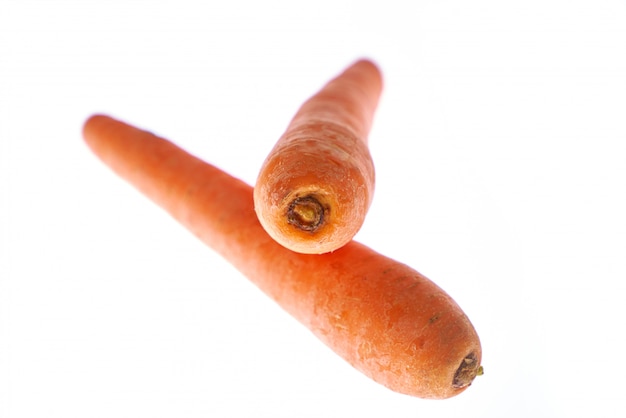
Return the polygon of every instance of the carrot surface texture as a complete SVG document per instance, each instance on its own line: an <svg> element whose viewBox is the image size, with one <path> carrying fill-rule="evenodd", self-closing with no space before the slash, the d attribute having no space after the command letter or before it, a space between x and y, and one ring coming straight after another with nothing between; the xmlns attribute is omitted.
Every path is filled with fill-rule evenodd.
<svg viewBox="0 0 626 418"><path fill-rule="evenodd" d="M365 375L395 391L419 397L440 399L454 396L465 390L481 370L481 346L475 329L455 301L438 286L409 266L382 255L354 240L337 251L321 255L295 253L275 242L262 228L254 211L252 187L190 154L165 139L104 115L93 115L83 126L84 139L93 152L116 173L156 203L212 249L222 256L285 310L313 332L318 338Z"/></svg>
<svg viewBox="0 0 626 418"><path fill-rule="evenodd" d="M360 229L364 221L373 197L375 181L374 165L368 148L368 137L382 88L382 76L375 64L367 60L358 60L333 79L301 106L263 163L254 188L255 209L263 228L280 244L296 252L318 254L333 251L348 243Z"/></svg>

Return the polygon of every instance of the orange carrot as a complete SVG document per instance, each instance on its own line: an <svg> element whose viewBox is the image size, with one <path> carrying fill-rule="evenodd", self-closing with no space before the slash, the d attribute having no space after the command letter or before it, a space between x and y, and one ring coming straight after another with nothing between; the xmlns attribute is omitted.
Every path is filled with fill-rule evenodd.
<svg viewBox="0 0 626 418"><path fill-rule="evenodd" d="M448 398L465 390L480 372L481 350L479 339L470 321L450 296L428 279L413 269L354 241L334 252L321 255L310 255L293 252L276 243L263 229L254 212L252 190L250 186L186 152L167 140L103 115L94 115L85 122L83 133L86 142L99 158L119 175L155 202L210 247L226 259L284 309L312 331L316 336L361 372L394 391L425 398Z"/></svg>
<svg viewBox="0 0 626 418"><path fill-rule="evenodd" d="M375 180L374 166L368 147L368 136L382 88L382 78L379 70L371 61L359 60L327 84L322 89L303 104L263 163L254 190L255 210L263 227L278 242L291 250L304 253L317 254L333 251L349 242L362 226L372 200Z"/></svg>

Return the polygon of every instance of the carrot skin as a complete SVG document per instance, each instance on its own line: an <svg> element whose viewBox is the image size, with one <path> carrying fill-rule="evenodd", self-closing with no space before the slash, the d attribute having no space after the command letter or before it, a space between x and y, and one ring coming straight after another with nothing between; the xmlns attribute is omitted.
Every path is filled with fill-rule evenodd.
<svg viewBox="0 0 626 418"><path fill-rule="evenodd" d="M481 348L478 336L470 321L453 299L434 283L413 269L354 241L331 253L314 255L293 252L280 245L265 232L255 214L250 186L186 152L167 140L103 115L95 115L87 120L83 129L84 139L96 155L116 173L160 206L211 248L221 255L284 309L308 328L322 341L361 372L394 391L423 398L442 399L457 395L466 389L480 370Z"/></svg>
<svg viewBox="0 0 626 418"><path fill-rule="evenodd" d="M358 60L325 85L302 105L265 160L260 170L254 190L255 210L263 227L280 244L294 251L313 254L318 254L336 250L351 240L361 227L371 204L375 183L375 173L373 161L368 148L368 136L382 89L382 76L375 64L367 60ZM299 204L302 198L306 201L303 208Z"/></svg>

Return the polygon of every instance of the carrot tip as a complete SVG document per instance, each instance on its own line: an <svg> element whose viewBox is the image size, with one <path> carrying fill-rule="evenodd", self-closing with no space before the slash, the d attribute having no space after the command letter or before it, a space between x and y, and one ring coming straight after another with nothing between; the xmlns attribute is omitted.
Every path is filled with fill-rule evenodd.
<svg viewBox="0 0 626 418"><path fill-rule="evenodd" d="M324 207L315 196L311 195L298 197L292 201L287 210L287 219L290 224L302 230L312 232L316 231L324 222L325 215L325 211Z"/></svg>
<svg viewBox="0 0 626 418"><path fill-rule="evenodd" d="M458 389L464 388L470 385L477 375L483 375L483 368L478 362L476 355L472 352L465 357L462 361L454 376L452 386Z"/></svg>

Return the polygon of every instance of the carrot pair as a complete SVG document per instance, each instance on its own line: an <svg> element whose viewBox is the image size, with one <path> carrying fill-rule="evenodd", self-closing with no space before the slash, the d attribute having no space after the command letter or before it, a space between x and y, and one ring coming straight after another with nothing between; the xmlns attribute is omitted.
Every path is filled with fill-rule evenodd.
<svg viewBox="0 0 626 418"><path fill-rule="evenodd" d="M83 128L84 139L96 155L115 172L164 209L195 235L230 262L271 298L308 328L322 341L353 366L374 380L397 392L425 398L443 399L459 394L467 388L481 371L481 346L474 327L453 299L434 283L410 267L380 254L352 240L334 251L318 255L300 253L287 249L266 232L260 221L252 187L188 153L165 139L104 115L95 115L88 119ZM312 216L304 206L298 215L305 225ZM372 106L358 115L372 114ZM364 130L353 130L351 134L364 134Z"/></svg>

